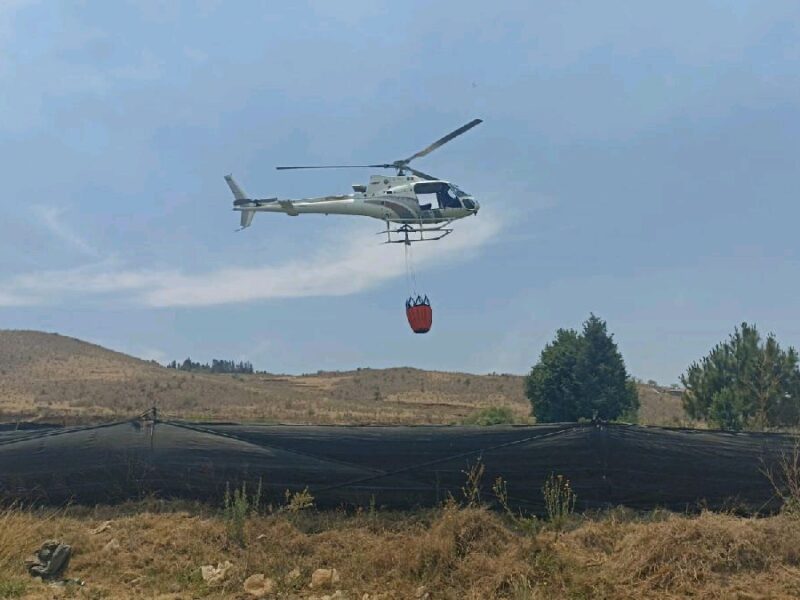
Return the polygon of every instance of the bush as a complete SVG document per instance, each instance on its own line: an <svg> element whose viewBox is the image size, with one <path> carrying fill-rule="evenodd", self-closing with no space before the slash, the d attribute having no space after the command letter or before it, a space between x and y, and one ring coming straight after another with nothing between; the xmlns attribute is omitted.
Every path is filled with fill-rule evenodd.
<svg viewBox="0 0 800 600"><path fill-rule="evenodd" d="M507 407L488 407L479 410L470 415L464 420L464 424L469 425L490 426L504 424L512 424L516 421L512 410Z"/></svg>

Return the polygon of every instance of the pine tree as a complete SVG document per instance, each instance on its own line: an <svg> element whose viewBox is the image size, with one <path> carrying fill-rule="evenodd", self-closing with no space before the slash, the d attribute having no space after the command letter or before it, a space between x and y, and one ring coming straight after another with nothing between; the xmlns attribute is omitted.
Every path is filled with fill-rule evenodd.
<svg viewBox="0 0 800 600"><path fill-rule="evenodd" d="M718 344L698 363L692 363L680 380L686 389L683 398L684 409L690 417L709 421L720 428L734 431L749 428L763 429L769 427L797 425L800 421L800 369L795 348L781 349L774 335L770 334L764 342L754 325L742 323L726 341Z"/></svg>
<svg viewBox="0 0 800 600"><path fill-rule="evenodd" d="M547 345L542 352L539 361L532 369L526 381L526 391L533 408L533 412L539 422L554 422L575 421L579 418L580 388L577 378L577 368L582 350L582 340L576 331L571 329L559 329L553 342Z"/></svg>
<svg viewBox="0 0 800 600"><path fill-rule="evenodd" d="M639 405L635 383L628 375L621 355L605 322L592 314L584 324L581 335L574 330L559 329L554 340L542 351L539 362L533 367L526 381L526 390L535 418L540 422L575 421L581 418L611 420L624 416L628 418L633 417Z"/></svg>
<svg viewBox="0 0 800 600"><path fill-rule="evenodd" d="M638 409L638 397L635 386L628 376L623 359L604 321L592 314L583 326L582 341L583 346L575 375L581 384L581 392L580 396L582 404L579 408L579 414L603 420L614 419L625 413L629 413Z"/></svg>

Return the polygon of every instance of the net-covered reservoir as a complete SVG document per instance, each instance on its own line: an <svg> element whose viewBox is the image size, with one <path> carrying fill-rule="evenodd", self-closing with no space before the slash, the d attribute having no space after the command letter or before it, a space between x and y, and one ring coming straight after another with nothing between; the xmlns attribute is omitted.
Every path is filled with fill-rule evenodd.
<svg viewBox="0 0 800 600"><path fill-rule="evenodd" d="M34 428L0 427L0 497L6 500L60 504L71 502L88 504L116 502L148 496L220 501L227 487L262 484L267 501L279 502L287 491L309 490L319 507L379 505L396 509L439 504L450 494L460 499L466 471L479 460L485 465L484 498L491 499L491 483L498 477L505 479L511 504L540 514L544 509L540 487L551 473L567 476L577 494L579 510L621 505L637 509L667 508L681 510L732 508L754 513L777 509L778 500L765 473L793 448L793 439L787 435L656 428L617 424L564 424L482 427L432 426L397 427L212 424L177 421L138 420L73 428Z"/></svg>

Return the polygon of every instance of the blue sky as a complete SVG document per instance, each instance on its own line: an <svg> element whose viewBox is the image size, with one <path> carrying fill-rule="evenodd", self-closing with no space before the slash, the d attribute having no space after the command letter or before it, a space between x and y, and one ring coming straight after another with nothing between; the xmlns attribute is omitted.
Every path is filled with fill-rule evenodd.
<svg viewBox="0 0 800 600"><path fill-rule="evenodd" d="M800 207L800 5L796 2L405 2L350 1L332 2L44 2L9 0L0 4L0 161L4 174L0 199L0 327L53 330L155 360L221 357L250 360L259 368L282 373L405 365L446 370L525 373L558 327L577 327L592 311L608 321L633 375L669 383L745 319L790 345L799 345L800 252L796 233ZM434 329L424 337L411 334L402 310L408 289L402 247L377 245L380 222L342 217L258 215L251 230L234 234L238 221L222 176L231 171L251 195L298 197L348 192L350 184L365 181L370 171L275 172L274 164L389 161L405 156L477 116L486 122L418 163L419 168L458 183L481 201L481 214L460 223L448 239L413 250L419 289L433 299Z"/></svg>

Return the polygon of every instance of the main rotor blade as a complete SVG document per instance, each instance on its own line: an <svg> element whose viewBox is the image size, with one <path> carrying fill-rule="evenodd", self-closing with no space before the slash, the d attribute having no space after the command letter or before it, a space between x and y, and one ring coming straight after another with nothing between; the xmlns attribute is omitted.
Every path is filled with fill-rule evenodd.
<svg viewBox="0 0 800 600"><path fill-rule="evenodd" d="M408 171L421 178L428 180L433 180L435 181L440 179L415 169L405 165L404 169Z"/></svg>
<svg viewBox="0 0 800 600"><path fill-rule="evenodd" d="M474 120L459 128L443 137L424 149L411 156L403 161L397 161L406 164L415 159L426 155L434 150L481 123L482 123L482 119L474 119Z"/></svg>
<svg viewBox="0 0 800 600"><path fill-rule="evenodd" d="M393 164L371 164L369 165L331 165L299 166L280 166L274 167L278 170L303 169L322 169L345 168L393 168Z"/></svg>

